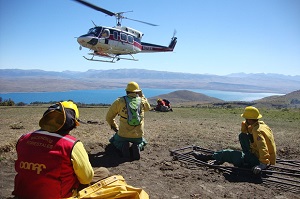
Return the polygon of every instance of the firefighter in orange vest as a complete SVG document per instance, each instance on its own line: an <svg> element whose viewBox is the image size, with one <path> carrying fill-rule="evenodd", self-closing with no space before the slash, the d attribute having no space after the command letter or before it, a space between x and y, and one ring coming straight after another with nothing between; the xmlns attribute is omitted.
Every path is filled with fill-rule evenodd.
<svg viewBox="0 0 300 199"><path fill-rule="evenodd" d="M94 172L89 160L88 155L82 143L68 133L78 125L79 112L76 105L71 101L64 101L51 106L48 109L43 115L39 123L41 129L36 131L25 134L19 138L16 148L17 154L17 159L15 163L15 169L17 173L15 180L15 185L13 195L20 199L54 199L70 197L76 195L78 187L82 184L89 184L93 180ZM103 168L103 177L108 177L108 170Z"/></svg>

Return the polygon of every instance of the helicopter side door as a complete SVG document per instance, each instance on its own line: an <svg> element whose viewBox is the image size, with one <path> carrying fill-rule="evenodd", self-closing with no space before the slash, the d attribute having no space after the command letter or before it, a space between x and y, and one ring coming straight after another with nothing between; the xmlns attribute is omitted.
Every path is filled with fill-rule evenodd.
<svg viewBox="0 0 300 199"><path fill-rule="evenodd" d="M109 29L104 29L101 33L101 38L104 38L104 44L107 44L108 46L109 41L110 33Z"/></svg>
<svg viewBox="0 0 300 199"><path fill-rule="evenodd" d="M122 53L127 54L128 54L133 52L133 37L130 35L125 34L127 33L121 32L120 35L120 40L123 46L122 45L122 49L124 52ZM129 37L131 42L132 41L130 44L128 40L128 39Z"/></svg>
<svg viewBox="0 0 300 199"><path fill-rule="evenodd" d="M113 31L113 40L112 45L114 50L115 49L116 51L120 51L120 47L119 36L119 32L117 31Z"/></svg>
<svg viewBox="0 0 300 199"><path fill-rule="evenodd" d="M132 35L128 35L127 39L130 46L130 51L133 52L134 52L134 37Z"/></svg>

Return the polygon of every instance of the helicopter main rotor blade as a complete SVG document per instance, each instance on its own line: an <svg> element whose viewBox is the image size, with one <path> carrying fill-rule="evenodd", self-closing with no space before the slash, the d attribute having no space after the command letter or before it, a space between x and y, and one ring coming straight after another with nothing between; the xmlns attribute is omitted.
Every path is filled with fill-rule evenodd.
<svg viewBox="0 0 300 199"><path fill-rule="evenodd" d="M85 1L81 0L73 0L75 1L91 8L104 13L110 16L117 16L115 15L117 14L112 12L97 6Z"/></svg>
<svg viewBox="0 0 300 199"><path fill-rule="evenodd" d="M83 0L73 0L75 1L82 4L95 10L98 11L102 12L110 16L115 16L118 22L118 25L120 25L120 21L123 19L126 19L142 23L153 26L158 26L158 25L142 21L129 18L123 16L124 13L127 13L125 12L121 12L115 13L100 7L92 4ZM127 12L132 12L133 11L129 11Z"/></svg>
<svg viewBox="0 0 300 199"><path fill-rule="evenodd" d="M125 19L126 19L138 22L142 23L153 26L158 26L158 25L146 22L142 21L129 18L125 17L122 18Z"/></svg>

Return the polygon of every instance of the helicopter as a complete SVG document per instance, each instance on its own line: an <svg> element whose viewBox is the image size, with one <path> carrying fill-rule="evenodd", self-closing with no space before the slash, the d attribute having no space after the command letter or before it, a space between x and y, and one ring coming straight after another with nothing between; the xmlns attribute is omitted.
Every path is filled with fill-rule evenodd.
<svg viewBox="0 0 300 199"><path fill-rule="evenodd" d="M170 43L168 46L165 46L142 42L142 38L144 34L142 32L129 27L123 26L121 24L122 19L130 20L146 24L152 26L158 26L158 25L146 22L125 17L124 14L128 12L119 12L115 13L95 5L83 0L73 0L81 4L108 15L116 17L116 26L112 27L106 26L97 26L94 22L94 27L90 28L87 34L82 35L77 38L77 42L81 45L79 48L81 51L82 47L87 48L93 51L93 52L87 54L91 55L91 59L83 56L86 60L93 61L107 62L114 63L120 60L125 60L138 61L138 59L135 59L133 55L139 53L164 52L172 52L176 45L177 41L177 37L175 37L176 31L174 33ZM101 59L94 59L95 56L101 57Z"/></svg>

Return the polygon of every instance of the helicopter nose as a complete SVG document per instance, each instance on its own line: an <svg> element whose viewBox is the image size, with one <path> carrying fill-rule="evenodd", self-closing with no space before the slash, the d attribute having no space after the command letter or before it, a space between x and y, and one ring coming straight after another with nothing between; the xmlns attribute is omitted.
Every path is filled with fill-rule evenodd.
<svg viewBox="0 0 300 199"><path fill-rule="evenodd" d="M81 45L83 45L83 46L87 44L87 42L91 39L86 37L86 36L81 36L77 38L77 42Z"/></svg>

